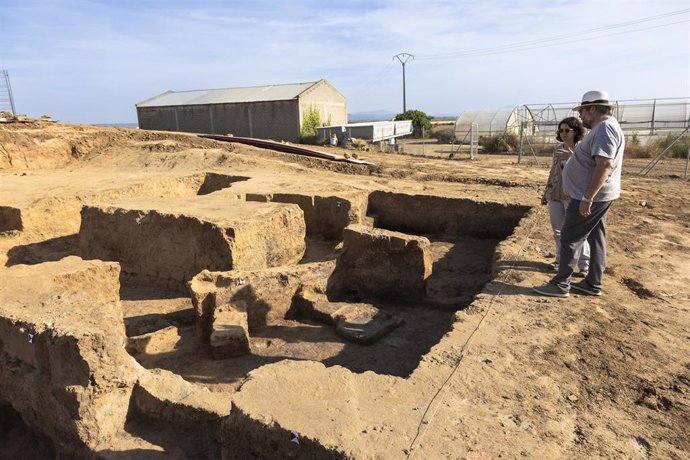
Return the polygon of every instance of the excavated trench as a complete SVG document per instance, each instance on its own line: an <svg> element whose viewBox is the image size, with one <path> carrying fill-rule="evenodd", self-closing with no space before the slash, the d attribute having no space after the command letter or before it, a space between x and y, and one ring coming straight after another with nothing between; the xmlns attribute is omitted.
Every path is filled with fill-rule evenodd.
<svg viewBox="0 0 690 460"><path fill-rule="evenodd" d="M6 266L57 261L69 255L120 262L119 293L128 352L146 369L162 369L211 390L213 394L234 393L251 370L283 360L318 361L328 367L341 366L355 373L368 372L406 378L416 369L423 356L451 329L457 311L467 307L490 279L496 246L512 232L529 208L463 199L374 191L363 196L266 193L223 194L247 177L208 173L184 181L187 192L175 191L175 201L163 199L152 206L133 200L110 206L83 206L80 232L11 248ZM200 421L189 436L179 436L183 422L153 416L132 399L125 431L184 457L218 458L221 442L217 419ZM23 229L21 211L2 212L2 231ZM0 419L25 434L27 428L17 423L12 408L0 405ZM218 203L238 211L232 220L218 213ZM231 262L214 262L222 249ZM187 245L195 247L193 253L185 253ZM104 194L93 201L108 201Z"/></svg>
<svg viewBox="0 0 690 460"><path fill-rule="evenodd" d="M155 294L134 284L123 284L122 297L128 336L139 343L130 347L137 360L146 367L167 369L191 381L232 390L252 369L284 359L320 361L328 366L339 365L357 373L368 371L402 377L408 376L417 366L422 356L451 329L455 312L468 306L493 274L491 269L496 245L510 234L528 209L527 207L430 196L416 196L375 191L368 196L365 221L374 228L428 239L431 258L431 273L425 281L423 294L406 292L403 285L397 295L377 295L376 289L386 290L384 279L391 274L384 272L373 276L376 287L359 292L350 280L339 279L329 267L325 271L326 294L329 302L369 303L380 310L399 319L401 324L377 341L366 345L345 340L335 328L299 311L295 287L287 286L282 296L288 298L289 306L281 309L285 314L270 320L249 317L248 339L250 352L220 360L215 359L207 337L198 335L192 301L186 296L179 296L161 289ZM327 222L327 212L319 212L319 220L328 231L325 235L317 232L312 208L312 224L307 224L306 255L299 264L335 264L342 251L342 239L334 239L333 235L342 232L348 223L341 214L334 214L335 222ZM315 201L306 196L282 196L275 194L269 200L266 196L250 195L246 199L257 202L280 201L300 204L307 218L311 211L306 204ZM270 301L252 293L252 300L266 310L277 308ZM338 207L349 207L350 203L332 198Z"/></svg>

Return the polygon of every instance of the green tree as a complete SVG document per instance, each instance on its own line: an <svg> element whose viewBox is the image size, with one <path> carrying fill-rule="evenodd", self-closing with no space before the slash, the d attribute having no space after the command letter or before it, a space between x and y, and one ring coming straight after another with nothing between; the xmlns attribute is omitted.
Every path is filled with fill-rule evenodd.
<svg viewBox="0 0 690 460"><path fill-rule="evenodd" d="M424 132L430 132L432 128L431 118L424 112L419 110L408 110L395 116L394 121L411 120L412 122L413 132L413 136L417 137L421 137Z"/></svg>
<svg viewBox="0 0 690 460"><path fill-rule="evenodd" d="M319 110L313 106L305 111L300 131L300 140L304 143L315 143L317 134L316 128L321 126L321 119Z"/></svg>

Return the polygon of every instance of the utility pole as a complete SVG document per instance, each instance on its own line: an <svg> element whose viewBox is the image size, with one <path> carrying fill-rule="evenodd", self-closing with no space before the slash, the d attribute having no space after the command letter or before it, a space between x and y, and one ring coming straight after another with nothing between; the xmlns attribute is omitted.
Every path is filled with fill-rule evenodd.
<svg viewBox="0 0 690 460"><path fill-rule="evenodd" d="M405 64L410 58L414 59L414 56L408 53L400 53L392 57L394 59L398 59L402 65L403 75L403 112L406 112L406 94L405 71Z"/></svg>

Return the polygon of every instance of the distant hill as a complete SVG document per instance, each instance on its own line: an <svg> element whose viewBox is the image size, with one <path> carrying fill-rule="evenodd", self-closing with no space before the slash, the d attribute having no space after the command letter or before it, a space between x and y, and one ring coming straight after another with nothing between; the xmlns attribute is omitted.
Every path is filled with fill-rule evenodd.
<svg viewBox="0 0 690 460"><path fill-rule="evenodd" d="M349 122L381 121L386 121L390 120L395 117L398 113L385 110L377 110L373 111L369 111L353 113L348 114L348 118Z"/></svg>
<svg viewBox="0 0 690 460"><path fill-rule="evenodd" d="M135 123L112 123L96 124L95 126L113 127L132 128L138 128L138 123L134 122Z"/></svg>

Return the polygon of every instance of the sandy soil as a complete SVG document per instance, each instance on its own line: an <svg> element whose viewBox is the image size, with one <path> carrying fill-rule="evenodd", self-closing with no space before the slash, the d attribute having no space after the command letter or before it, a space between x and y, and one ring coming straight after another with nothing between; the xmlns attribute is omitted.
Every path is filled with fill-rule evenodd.
<svg viewBox="0 0 690 460"><path fill-rule="evenodd" d="M548 172L547 161L517 164L514 156L482 156L473 162L462 156L450 162L444 152L428 155L361 152L360 157L375 164L371 167L325 161L202 139L191 135L56 124L0 125L0 205L24 209L25 228L0 233L0 268L51 261L78 253L79 210L82 204L130 197L191 196L197 192L202 172L211 171L255 178L265 188L328 187L362 190L375 189L467 198L479 201L523 204L534 208L495 255L496 242L458 241L451 243L464 248L448 260L449 242L434 242L435 261L444 260L446 276L436 281L445 288L471 293L471 299L456 311L402 309L406 326L373 347L349 346L323 326L288 319L252 339L256 353L236 360L232 368L211 359L195 336L190 300L182 295L134 283L122 285L121 296L128 336L172 325L178 332L152 353L136 357L145 368L166 368L215 391L253 391L250 384L242 388L247 371L284 360L320 361L328 367L339 365L354 373L378 374L395 379L388 404L385 399L367 405L367 395L354 396L359 422L343 416L327 434L328 426L312 427L309 387L287 382L275 402L277 416L344 444L343 450L358 458L690 458L690 210L687 205L688 183L674 176L644 178L631 174L647 162L638 160L624 163L623 196L614 206L608 219L609 257L601 299L574 295L565 300L534 296L529 287L547 281L554 250L546 208L538 203ZM28 443L14 412L0 428L0 457ZM334 257L334 246L316 242L313 259ZM377 395L377 382L361 386L370 395ZM359 436L343 442L337 430ZM402 415L391 408L409 406L415 409ZM665 162L682 173L684 162ZM287 363L275 372L291 372ZM328 151L343 154L344 150L328 147Z"/></svg>

